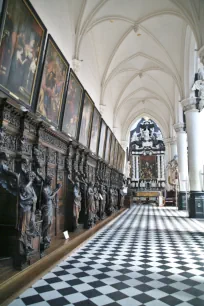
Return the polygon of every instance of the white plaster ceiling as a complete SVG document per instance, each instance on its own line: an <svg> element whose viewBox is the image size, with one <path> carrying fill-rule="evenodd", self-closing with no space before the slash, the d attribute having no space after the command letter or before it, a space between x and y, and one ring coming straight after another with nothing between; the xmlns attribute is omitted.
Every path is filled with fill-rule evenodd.
<svg viewBox="0 0 204 306"><path fill-rule="evenodd" d="M200 39L196 19L199 15L199 0L76 0L72 1L75 26L76 40L74 57L88 63L92 70L93 85L100 88L100 104L113 110L113 127L120 126L120 130L124 130L120 139L125 137L126 131L139 115L146 114L156 120L168 138L169 134L168 126L175 121L175 89L183 99L185 90L184 77L186 34L186 30L189 25L194 37L198 44Z"/></svg>

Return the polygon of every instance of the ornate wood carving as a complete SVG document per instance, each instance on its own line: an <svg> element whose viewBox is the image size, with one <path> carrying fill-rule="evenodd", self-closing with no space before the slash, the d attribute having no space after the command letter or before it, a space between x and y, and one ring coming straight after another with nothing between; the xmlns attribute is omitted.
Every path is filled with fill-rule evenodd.
<svg viewBox="0 0 204 306"><path fill-rule="evenodd" d="M93 157L88 150L80 147L78 143L72 141L56 131L51 130L48 126L39 121L38 117L19 108L16 108L5 100L0 99L0 106L0 213L6 209L7 214L1 214L0 230L6 235L0 235L0 255L14 256L15 267L21 268L34 262L42 256L46 248L50 246L51 236L61 234L65 229L74 230L79 222L88 228L94 225L98 218L102 219L116 209L118 205L116 199L123 177L116 171L107 166L104 162ZM17 191L13 192L10 187L15 185L20 195L17 197ZM10 186L6 192L2 187L2 183ZM4 222L8 221L10 228L4 226L2 218L4 215ZM14 185L12 177L17 179ZM30 208L27 213L27 202ZM1 154L5 155L2 161ZM18 200L21 194L21 203ZM7 210L8 205L12 206ZM1 169L6 169L6 173ZM32 233L32 237L28 236Z"/></svg>

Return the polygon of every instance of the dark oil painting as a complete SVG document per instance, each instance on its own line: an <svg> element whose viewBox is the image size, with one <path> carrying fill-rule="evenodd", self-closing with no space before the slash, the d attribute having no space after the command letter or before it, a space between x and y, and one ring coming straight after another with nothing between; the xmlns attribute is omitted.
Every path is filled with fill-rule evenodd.
<svg viewBox="0 0 204 306"><path fill-rule="evenodd" d="M46 120L50 121L53 125L58 125L62 103L64 93L66 78L68 70L68 64L57 47L51 38L48 39L47 49L45 57L45 61L43 71L38 100L37 110Z"/></svg>
<svg viewBox="0 0 204 306"><path fill-rule="evenodd" d="M0 83L3 90L15 98L31 106L33 96L40 56L43 47L46 30L35 15L27 1L21 0L16 1L14 0L8 0L6 10L5 22L4 22L1 40L0 53Z"/></svg>
<svg viewBox="0 0 204 306"><path fill-rule="evenodd" d="M99 148L98 153L99 157L103 158L104 152L104 148L106 133L106 125L104 121L102 121L101 126L100 135Z"/></svg>
<svg viewBox="0 0 204 306"><path fill-rule="evenodd" d="M62 129L65 133L70 135L71 137L76 138L77 136L77 131L79 120L80 108L82 100L83 88L75 76L73 72L71 72L70 76L66 101L64 112L63 124Z"/></svg>
<svg viewBox="0 0 204 306"><path fill-rule="evenodd" d="M81 122L80 127L79 142L83 145L87 147L89 146L90 130L91 126L91 122L93 110L93 103L86 93L85 95L83 107Z"/></svg>
<svg viewBox="0 0 204 306"><path fill-rule="evenodd" d="M114 153L115 148L115 144L116 140L113 134L112 135L111 147L110 156L110 165L113 165Z"/></svg>
<svg viewBox="0 0 204 306"><path fill-rule="evenodd" d="M105 151L105 161L108 162L109 162L110 154L111 137L111 131L108 127L107 132L106 142Z"/></svg>
<svg viewBox="0 0 204 306"><path fill-rule="evenodd" d="M95 155L97 152L98 140L99 136L100 118L100 114L96 108L94 108L94 111L92 123L91 135L90 144L90 149Z"/></svg>
<svg viewBox="0 0 204 306"><path fill-rule="evenodd" d="M143 179L156 179L157 177L157 171L156 160L156 156L140 156L140 178Z"/></svg>
<svg viewBox="0 0 204 306"><path fill-rule="evenodd" d="M115 145L114 156L113 165L116 169L117 165L117 161L118 147L118 142L116 139Z"/></svg>

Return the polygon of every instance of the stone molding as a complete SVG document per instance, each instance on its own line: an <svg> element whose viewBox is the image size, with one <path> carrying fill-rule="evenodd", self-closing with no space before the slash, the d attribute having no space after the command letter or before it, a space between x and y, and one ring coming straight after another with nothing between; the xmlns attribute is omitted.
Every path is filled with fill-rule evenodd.
<svg viewBox="0 0 204 306"><path fill-rule="evenodd" d="M186 133L184 130L184 123L179 122L179 123L174 124L173 126L175 130L176 133Z"/></svg>

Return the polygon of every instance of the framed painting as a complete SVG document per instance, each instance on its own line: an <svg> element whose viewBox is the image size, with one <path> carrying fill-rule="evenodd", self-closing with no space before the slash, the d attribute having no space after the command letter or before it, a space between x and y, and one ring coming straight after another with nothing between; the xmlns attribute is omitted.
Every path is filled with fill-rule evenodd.
<svg viewBox="0 0 204 306"><path fill-rule="evenodd" d="M139 156L140 170L140 178L144 180L145 179L156 179L157 177L157 171L156 156L150 155L148 156Z"/></svg>
<svg viewBox="0 0 204 306"><path fill-rule="evenodd" d="M46 49L45 56L40 85L38 98L37 103L37 113L41 115L45 120L58 127L59 122L62 103L64 98L65 86L66 81L69 67L68 63L51 36L49 34Z"/></svg>
<svg viewBox="0 0 204 306"><path fill-rule="evenodd" d="M99 141L98 155L100 158L104 158L105 141L106 137L106 130L107 126L104 120L101 120L100 138Z"/></svg>
<svg viewBox="0 0 204 306"><path fill-rule="evenodd" d="M116 140L114 135L113 134L112 132L112 136L111 139L112 137L111 143L110 158L110 163L111 167L113 164L114 154L115 146L115 142Z"/></svg>
<svg viewBox="0 0 204 306"><path fill-rule="evenodd" d="M95 106L94 110L92 124L91 132L90 145L89 147L91 151L95 154L97 154L98 142L99 138L100 124L101 116L99 112Z"/></svg>
<svg viewBox="0 0 204 306"><path fill-rule="evenodd" d="M106 138L105 153L105 160L108 164L110 159L110 154L111 138L111 131L109 127L107 127L107 134Z"/></svg>
<svg viewBox="0 0 204 306"><path fill-rule="evenodd" d="M84 146L88 148L89 147L90 135L92 120L93 111L94 107L94 103L93 102L89 96L87 92L86 92L84 96L83 106L81 118L79 133L78 141Z"/></svg>
<svg viewBox="0 0 204 306"><path fill-rule="evenodd" d="M113 164L114 168L117 168L117 164L118 150L118 141L116 140L115 144L114 157Z"/></svg>
<svg viewBox="0 0 204 306"><path fill-rule="evenodd" d="M39 67L42 61L42 55L47 31L44 25L29 1L25 0L20 0L16 1L12 0L4 0L1 15L0 53L0 90L4 92L7 95L23 104L25 106L31 109L32 102L36 96L37 84L39 77Z"/></svg>
<svg viewBox="0 0 204 306"><path fill-rule="evenodd" d="M67 93L63 114L63 116L62 131L70 136L75 139L77 138L77 130L79 122L80 111L81 107L83 92L84 91L83 87L73 71L73 70L70 71L69 80Z"/></svg>
<svg viewBox="0 0 204 306"><path fill-rule="evenodd" d="M120 170L122 173L124 169L125 155L126 154L124 150L122 150L121 161L120 166Z"/></svg>
<svg viewBox="0 0 204 306"><path fill-rule="evenodd" d="M121 153L121 147L119 143L118 148L117 161L116 165L116 169L119 170L120 168Z"/></svg>

